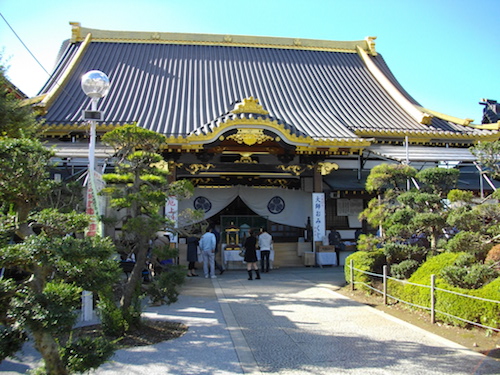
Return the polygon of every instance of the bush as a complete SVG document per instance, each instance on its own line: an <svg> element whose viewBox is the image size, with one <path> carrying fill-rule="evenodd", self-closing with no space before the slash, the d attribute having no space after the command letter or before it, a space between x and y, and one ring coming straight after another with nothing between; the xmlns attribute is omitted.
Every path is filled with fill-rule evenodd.
<svg viewBox="0 0 500 375"><path fill-rule="evenodd" d="M103 293L102 293L99 300L98 307L100 314L101 321L103 333L108 336L115 337L121 337L129 329L129 325L127 321L124 317L122 311L109 296L107 296ZM110 292L106 293L109 295Z"/></svg>
<svg viewBox="0 0 500 375"><path fill-rule="evenodd" d="M422 247L415 245L411 245L391 242L384 244L383 251L386 257L388 264L401 263L402 261L412 259L417 260L421 260L425 257L426 249Z"/></svg>
<svg viewBox="0 0 500 375"><path fill-rule="evenodd" d="M396 278L399 279L407 279L417 270L419 266L419 262L415 260L409 259L411 260L405 260L398 264L395 264L391 266L391 275Z"/></svg>
<svg viewBox="0 0 500 375"><path fill-rule="evenodd" d="M453 252L466 252L474 255L479 260L483 261L485 258L490 245L485 244L483 239L479 233L473 232L463 231L458 233L452 238L448 242L446 246L446 250Z"/></svg>
<svg viewBox="0 0 500 375"><path fill-rule="evenodd" d="M345 278L347 283L350 283L351 279L350 264L351 259L353 262L353 267L360 270L375 273L382 274L382 268L385 263L385 258L384 254L382 250L378 250L376 251L367 252L363 251L358 251L350 255L346 259L344 268ZM354 275L354 281L362 283L369 283L370 279L368 275L355 270Z"/></svg>
<svg viewBox="0 0 500 375"><path fill-rule="evenodd" d="M440 274L444 281L453 286L466 289L477 289L494 280L498 275L497 271L481 263L477 263L475 257L470 254L461 254L452 266L448 266L443 269Z"/></svg>
<svg viewBox="0 0 500 375"><path fill-rule="evenodd" d="M75 341L68 342L66 346L62 348L62 352L61 359L65 362L70 373L85 373L91 369L95 369L108 360L113 355L116 348L116 343L113 341L111 342L105 338L101 337L94 338L88 337L82 337Z"/></svg>
<svg viewBox="0 0 500 375"><path fill-rule="evenodd" d="M163 271L157 276L156 276L148 287L147 293L154 304L164 304L162 303L170 304L176 302L179 294L178 287L184 283L186 271L184 266L175 265L169 267L167 271Z"/></svg>
<svg viewBox="0 0 500 375"><path fill-rule="evenodd" d="M377 251L382 241L382 239L381 238L376 236L370 235L361 234L358 239L357 244L357 249L363 251Z"/></svg>
<svg viewBox="0 0 500 375"><path fill-rule="evenodd" d="M438 290L435 291L436 304L436 311L441 311L470 321L488 325L495 328L500 328L500 304L486 301L477 300ZM430 258L421 266L414 273L409 280L412 283L423 285L430 285L431 274L440 275L442 270L447 267L453 266L459 257L467 254L463 253L444 253ZM435 285L437 288L496 301L500 301L500 277L486 285L478 289L472 290L455 287L449 284L442 277L436 277ZM391 289L389 293L400 299L421 306L430 308L430 289L410 284L406 284L401 288ZM468 324L438 312L436 312L436 316L443 321L460 326L465 326Z"/></svg>
<svg viewBox="0 0 500 375"><path fill-rule="evenodd" d="M0 325L0 363L6 358L12 356L21 349L25 341L27 341L28 336L24 331L11 327L7 327L3 325Z"/></svg>

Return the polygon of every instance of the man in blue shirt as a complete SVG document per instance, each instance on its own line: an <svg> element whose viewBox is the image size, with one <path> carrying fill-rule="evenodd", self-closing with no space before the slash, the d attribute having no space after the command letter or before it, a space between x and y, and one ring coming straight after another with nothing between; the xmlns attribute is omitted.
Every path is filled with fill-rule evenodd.
<svg viewBox="0 0 500 375"><path fill-rule="evenodd" d="M203 266L205 278L216 278L215 271L215 258L216 242L216 238L212 231L212 227L208 226L206 232L201 238L199 242L199 246L202 254L203 262Z"/></svg>

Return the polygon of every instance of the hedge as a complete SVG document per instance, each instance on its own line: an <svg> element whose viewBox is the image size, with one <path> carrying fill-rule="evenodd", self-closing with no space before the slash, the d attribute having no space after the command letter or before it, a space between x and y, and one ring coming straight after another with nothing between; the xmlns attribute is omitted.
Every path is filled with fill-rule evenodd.
<svg viewBox="0 0 500 375"><path fill-rule="evenodd" d="M350 269L350 261L353 260L354 268L367 272L378 273L382 273L382 268L385 262L385 256L382 250L378 250L374 251L359 251L355 252L347 257L345 261L344 274L345 272L345 279L348 284L351 280ZM362 272L355 271L354 276L354 282L370 283L370 277Z"/></svg>
<svg viewBox="0 0 500 375"><path fill-rule="evenodd" d="M473 299L438 290L434 292L436 301L435 309L473 322L491 326L489 327L500 328L500 304ZM412 276L408 281L417 284L430 286L431 275L435 274L435 287L467 295L483 298L491 300L500 301L500 278L498 278L479 289L466 289L455 287L445 282L440 276L440 272L444 267L452 265L455 261L462 253L444 253L428 259ZM402 300L425 307L430 307L430 288L425 288L414 285L406 284L402 287L397 287L388 291L388 293ZM460 326L464 326L468 324L443 314L436 313L436 317L440 320Z"/></svg>
<svg viewBox="0 0 500 375"><path fill-rule="evenodd" d="M466 289L455 287L445 282L440 276L441 270L446 267L453 265L457 258L464 253L452 253L446 252L430 258L415 271L408 281L415 284L430 286L431 274L435 274L435 287L458 293L496 301L500 301L500 277L478 289ZM491 302L483 301L436 290L435 295L436 302L435 309L473 322L500 329L500 304ZM388 280L388 294L398 299L417 305L430 308L430 288ZM367 252L363 251L358 251L347 257L344 269L346 282L350 284L350 261L353 260L354 268L367 272L382 274L382 267L385 262L385 257L382 251ZM436 318L448 323L466 327L467 323L436 312ZM370 277L363 273L355 271L354 282L370 283Z"/></svg>

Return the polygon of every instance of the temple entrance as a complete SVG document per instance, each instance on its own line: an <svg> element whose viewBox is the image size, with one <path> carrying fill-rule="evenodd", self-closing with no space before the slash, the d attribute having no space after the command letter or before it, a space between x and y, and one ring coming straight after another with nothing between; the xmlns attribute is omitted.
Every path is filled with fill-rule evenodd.
<svg viewBox="0 0 500 375"><path fill-rule="evenodd" d="M304 228L275 223L270 216L261 216L254 212L251 208L247 206L238 195L232 202L218 213L210 218L209 221L216 226L223 236L226 228L232 223L239 228L242 224L245 233L240 233L240 239L247 232L249 228L257 230L264 226L273 237L274 242L297 242L302 237L304 237Z"/></svg>

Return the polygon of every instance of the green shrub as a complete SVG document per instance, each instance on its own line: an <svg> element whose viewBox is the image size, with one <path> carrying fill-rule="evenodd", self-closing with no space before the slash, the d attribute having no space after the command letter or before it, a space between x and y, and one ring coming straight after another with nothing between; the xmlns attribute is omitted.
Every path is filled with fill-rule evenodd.
<svg viewBox="0 0 500 375"><path fill-rule="evenodd" d="M27 341L28 337L26 333L20 329L12 327L8 327L0 324L0 363L6 358L12 356L21 349L25 341Z"/></svg>
<svg viewBox="0 0 500 375"><path fill-rule="evenodd" d="M174 265L169 267L167 271L162 271L157 277L156 276L148 287L147 292L153 303L158 304L164 304L162 303L170 304L176 302L179 294L178 287L184 283L186 271L184 266Z"/></svg>
<svg viewBox="0 0 500 375"><path fill-rule="evenodd" d="M390 269L391 271L391 275L396 278L399 279L407 279L417 270L419 266L419 262L415 260L411 259L407 260L405 260L398 264L396 264L392 265Z"/></svg>
<svg viewBox="0 0 500 375"><path fill-rule="evenodd" d="M103 293L100 297L98 304L98 308L100 315L103 333L108 336L115 337L121 337L129 329L129 325L127 321L124 317L122 311L111 298Z"/></svg>
<svg viewBox="0 0 500 375"><path fill-rule="evenodd" d="M358 239L357 244L357 249L361 251L377 251L380 244L381 244L382 240L381 238L370 234L369 235L361 234Z"/></svg>
<svg viewBox="0 0 500 375"><path fill-rule="evenodd" d="M500 277L481 288L474 290L465 289L452 286L439 276L444 268L454 265L458 258L466 253L444 253L430 258L421 266L414 273L409 280L412 283L429 286L432 273L436 276L435 287L467 295L474 296L496 301L500 301ZM442 291L436 290L435 294L436 302L435 307L437 311L442 311L447 313L470 321L488 325L496 328L500 328L500 304L473 299ZM430 288L420 287L416 285L406 284L403 287L394 289L390 288L389 293L402 300L421 306L430 308ZM466 326L466 323L443 314L436 313L436 317L448 323L460 326Z"/></svg>
<svg viewBox="0 0 500 375"><path fill-rule="evenodd" d="M383 251L386 257L388 264L401 263L402 261L411 259L418 260L422 260L425 256L427 250L425 248L415 245L411 245L399 243L389 242L384 245Z"/></svg>
<svg viewBox="0 0 500 375"><path fill-rule="evenodd" d="M453 265L460 254L458 253L443 253L433 257L431 257L415 271L408 281L412 283L430 286L430 278L432 274L439 275L443 268ZM408 302L421 306L430 307L430 289L409 284L405 284L404 287L399 290L396 297ZM394 294L391 290L389 294Z"/></svg>
<svg viewBox="0 0 500 375"><path fill-rule="evenodd" d="M83 373L87 372L91 369L95 369L108 360L113 355L116 348L116 342L107 340L106 338L100 337L95 338L87 337L82 337L75 341L69 341L61 350L61 359L65 362L70 373Z"/></svg>
<svg viewBox="0 0 500 375"><path fill-rule="evenodd" d="M453 286L466 289L477 289L492 281L499 276L498 275L497 271L487 265L481 263L477 263L476 258L471 254L462 254L457 259L453 265L444 267L440 274L444 281Z"/></svg>
<svg viewBox="0 0 500 375"><path fill-rule="evenodd" d="M446 246L446 250L452 252L466 252L472 254L479 260L483 261L485 258L488 251L491 247L491 245L486 244L480 233L474 232L463 231L458 233L452 238L448 242Z"/></svg>
<svg viewBox="0 0 500 375"><path fill-rule="evenodd" d="M351 280L350 265L350 261L353 260L353 267L360 270L375 273L382 274L382 268L385 263L385 258L384 254L382 250L375 251L368 252L362 251L358 251L348 256L346 259L344 268L345 278L349 284ZM369 276L365 274L355 270L354 275L354 281L357 282L368 283L370 280Z"/></svg>

